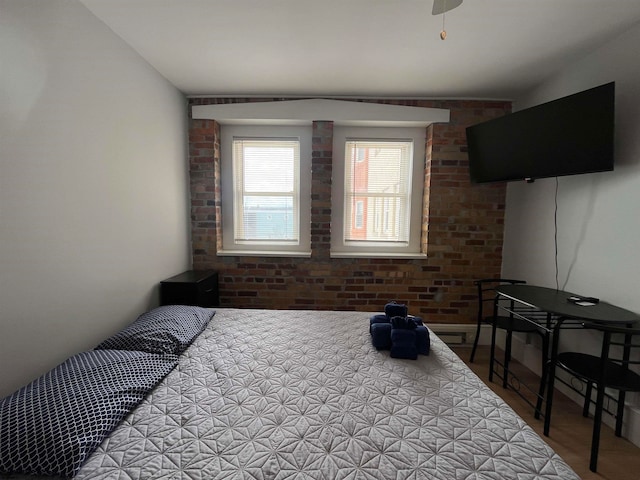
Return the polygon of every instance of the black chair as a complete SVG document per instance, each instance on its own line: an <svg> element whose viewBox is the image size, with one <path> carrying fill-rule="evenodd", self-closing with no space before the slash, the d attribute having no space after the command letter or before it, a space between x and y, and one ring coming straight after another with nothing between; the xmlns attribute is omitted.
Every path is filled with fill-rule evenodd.
<svg viewBox="0 0 640 480"><path fill-rule="evenodd" d="M564 352L557 355L555 366L564 370L586 383L585 398L583 409L583 416L588 417L590 404L592 403L592 390L594 386L597 391L595 405L590 460L590 470L596 473L602 417L604 407L605 389L618 390L617 401L615 435L621 437L622 430L625 396L626 392L640 392L640 375L629 369L629 365L640 364L640 361L629 360L635 357L633 350L640 351L640 344L638 340L640 333L640 328L627 328L623 326L609 326L598 324L583 324L584 328L601 331L603 335L602 349L599 356L575 352ZM553 389L548 392L544 431L546 436L549 432L553 394ZM617 347L612 352L611 346Z"/></svg>
<svg viewBox="0 0 640 480"><path fill-rule="evenodd" d="M494 303L496 295L495 287L508 284L525 284L526 281L509 279L496 278L494 279L485 279L475 280L474 284L477 288L477 299L478 303L477 318L477 324L476 333L470 358L472 364L474 361L482 325L485 324L492 325L494 322ZM496 321L502 325L506 325L511 322L511 317L498 316Z"/></svg>
<svg viewBox="0 0 640 480"><path fill-rule="evenodd" d="M535 407L535 417L539 418L542 406L542 398L546 381L545 373L547 368L549 344L549 331L545 326L538 323L529 315L528 319L512 313L504 316L502 309L498 308L499 301L510 302L506 310L515 311L514 302L496 296L496 288L501 285L526 284L523 280L499 278L495 279L481 279L473 282L477 287L478 307L476 335L471 355L470 362L474 361L475 353L482 324L492 324L492 330L490 352L489 381L493 381L495 356L496 330L500 329L506 332L502 379L503 389L508 387L509 365L511 357L512 336L514 332L521 333L535 333L540 335L542 340L542 359L541 363L542 375L538 397Z"/></svg>

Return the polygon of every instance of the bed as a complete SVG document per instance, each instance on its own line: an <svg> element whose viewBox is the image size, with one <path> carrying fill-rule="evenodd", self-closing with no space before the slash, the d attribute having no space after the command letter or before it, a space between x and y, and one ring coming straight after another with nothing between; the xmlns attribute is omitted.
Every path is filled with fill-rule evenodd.
<svg viewBox="0 0 640 480"><path fill-rule="evenodd" d="M180 354L169 359L167 352L153 352L174 363L136 405L99 444L74 473L76 479L384 479L579 479L577 475L516 413L497 396L432 332L430 354L411 360L392 358L387 351L374 349L369 334L369 313L359 312L231 309L219 308L189 345L184 345ZM24 478L19 475L6 475L2 478Z"/></svg>

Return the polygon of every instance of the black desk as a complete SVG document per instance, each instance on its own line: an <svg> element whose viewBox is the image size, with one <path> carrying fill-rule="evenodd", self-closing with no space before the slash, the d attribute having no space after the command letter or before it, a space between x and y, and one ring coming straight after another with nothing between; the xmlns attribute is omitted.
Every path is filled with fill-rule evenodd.
<svg viewBox="0 0 640 480"><path fill-rule="evenodd" d="M601 301L597 305L581 306L568 302L567 298L575 295L575 294L550 288L518 284L516 285L505 285L497 287L498 297L503 297L537 312L544 312L546 321L542 328L546 328L552 336L551 352L542 352L543 355L547 355L547 368L543 370L536 409L536 418L540 409L546 383L547 392L553 391L560 331L568 322L621 325L630 326L640 321L640 315L625 309ZM551 402L546 401L544 435L548 435L549 426L547 421L550 417Z"/></svg>
<svg viewBox="0 0 640 480"><path fill-rule="evenodd" d="M599 323L625 324L640 321L640 316L632 312L601 301L597 304L592 306L581 306L568 302L567 298L577 295L569 292L548 288L523 284L521 285L505 285L497 287L497 291L500 295L525 305L559 317L570 318Z"/></svg>

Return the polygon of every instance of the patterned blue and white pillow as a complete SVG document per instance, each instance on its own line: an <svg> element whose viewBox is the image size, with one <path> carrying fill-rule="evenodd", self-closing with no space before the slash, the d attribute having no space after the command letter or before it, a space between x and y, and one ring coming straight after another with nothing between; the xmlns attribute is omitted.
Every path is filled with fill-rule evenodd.
<svg viewBox="0 0 640 480"><path fill-rule="evenodd" d="M145 352L110 350L95 350L77 354L16 392L0 401L0 473L6 474L57 475L65 477L73 477L86 459L102 441L160 380L177 365L177 356L152 354Z"/></svg>
<svg viewBox="0 0 640 480"><path fill-rule="evenodd" d="M195 306L175 305L169 305L156 308L141 315L130 325L101 343L95 349L103 349L140 350L155 353L181 354L204 329L215 314L215 310Z"/></svg>

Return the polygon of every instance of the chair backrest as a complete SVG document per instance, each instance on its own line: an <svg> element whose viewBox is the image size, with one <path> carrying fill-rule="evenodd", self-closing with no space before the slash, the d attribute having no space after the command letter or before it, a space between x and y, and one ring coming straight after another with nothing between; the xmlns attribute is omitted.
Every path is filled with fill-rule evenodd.
<svg viewBox="0 0 640 480"><path fill-rule="evenodd" d="M527 281L513 279L499 278L488 278L473 281L477 288L478 310L477 318L480 321L486 317L493 315L493 304L496 294L495 288L501 285L512 284L525 284Z"/></svg>
<svg viewBox="0 0 640 480"><path fill-rule="evenodd" d="M640 329L640 322L629 326L584 323L584 328L602 332L603 338L601 353L600 372L596 376L602 384L627 391L640 391L640 377L633 374L626 378L611 378L607 376L616 371L604 366L613 363L625 370L630 370L640 374Z"/></svg>

